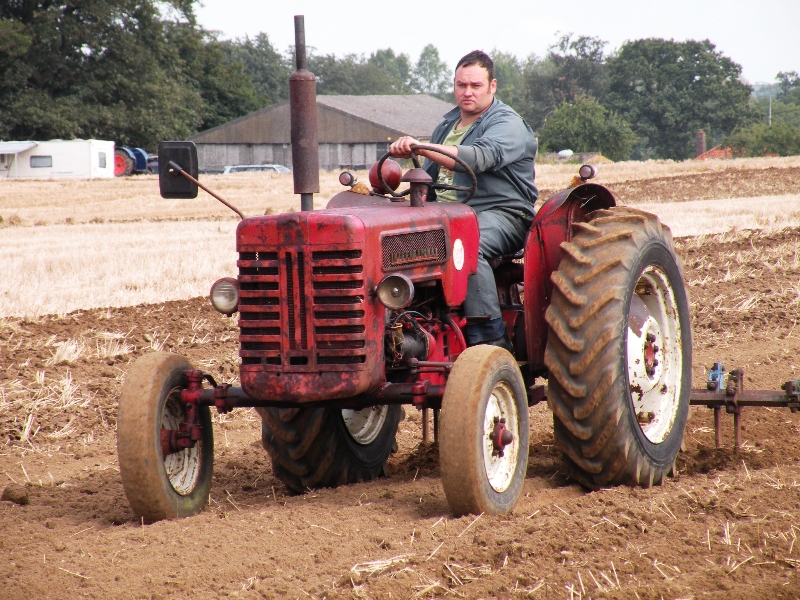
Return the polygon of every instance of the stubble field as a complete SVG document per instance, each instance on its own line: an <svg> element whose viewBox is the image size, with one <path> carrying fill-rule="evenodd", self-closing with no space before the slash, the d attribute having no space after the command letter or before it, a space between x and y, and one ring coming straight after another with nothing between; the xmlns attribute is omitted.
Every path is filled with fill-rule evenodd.
<svg viewBox="0 0 800 600"><path fill-rule="evenodd" d="M732 418L724 417L723 448L714 448L713 411L696 407L689 421L676 477L651 490L620 488L588 493L569 478L553 441L551 417L545 405L532 408L529 469L522 500L512 515L450 518L439 480L437 446L420 444L420 413L407 406L387 479L292 497L274 477L260 442L260 421L249 409L214 418L215 472L208 510L190 519L145 525L135 519L123 494L115 452L116 401L131 361L153 350L176 351L220 380L236 382L238 359L236 320L215 313L203 296L212 280L232 271L234 221L203 197L181 206L157 199L154 177L110 182L0 182L0 248L4 279L0 286L0 487L27 497L27 504L0 502L0 597L5 598L450 598L799 598L800 586L800 416L785 409L745 409L742 449L732 452ZM600 173L622 201L646 207L689 235L677 239L692 303L695 387L704 385L706 368L716 361L744 369L749 389L777 389L787 379L800 377L800 243L800 208L790 208L800 192L800 159L607 166ZM291 181L263 176L213 180L248 214L291 207ZM568 182L573 168L540 169L540 188L554 191ZM151 274L165 262L177 262L172 281ZM83 296L75 279L88 269L90 293ZM329 197L336 189L332 177L322 185ZM129 250L112 250L130 237ZM136 236L157 232L143 245ZM76 254L96 252L86 263ZM267 207L262 190L271 186Z"/></svg>

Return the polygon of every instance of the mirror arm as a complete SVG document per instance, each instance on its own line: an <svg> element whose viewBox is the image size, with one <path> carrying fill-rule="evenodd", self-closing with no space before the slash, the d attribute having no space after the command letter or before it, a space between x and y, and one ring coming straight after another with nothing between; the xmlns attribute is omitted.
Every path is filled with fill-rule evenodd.
<svg viewBox="0 0 800 600"><path fill-rule="evenodd" d="M245 217L241 211L223 199L218 195L202 184L196 179L190 175L177 164L173 160L168 163L170 169L174 172L176 172L190 181L233 211L239 215L240 219L245 219Z"/></svg>

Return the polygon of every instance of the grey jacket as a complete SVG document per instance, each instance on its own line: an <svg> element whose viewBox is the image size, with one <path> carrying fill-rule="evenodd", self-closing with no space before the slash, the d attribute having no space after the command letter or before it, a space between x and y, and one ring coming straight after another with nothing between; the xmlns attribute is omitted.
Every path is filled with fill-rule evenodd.
<svg viewBox="0 0 800 600"><path fill-rule="evenodd" d="M474 196L468 203L477 213L489 209L501 209L530 221L535 214L533 205L539 194L534 182L534 160L537 149L537 142L530 127L513 109L495 98L493 103L474 123L461 142L458 155L476 174L478 185ZM431 143L441 144L460 117L460 111L457 107L444 115L444 121L436 127L431 136ZM453 184L461 186L470 186L470 180L461 167L456 164ZM424 167L433 180L437 181L439 165L426 158ZM460 200L466 196L466 192L456 192ZM428 200L435 200L433 189L429 194Z"/></svg>

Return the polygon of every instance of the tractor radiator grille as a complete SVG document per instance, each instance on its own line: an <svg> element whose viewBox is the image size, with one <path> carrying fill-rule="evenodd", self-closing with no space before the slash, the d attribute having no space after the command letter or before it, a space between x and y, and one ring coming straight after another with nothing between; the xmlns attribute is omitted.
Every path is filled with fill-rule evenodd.
<svg viewBox="0 0 800 600"><path fill-rule="evenodd" d="M240 351L243 365L269 365L270 370L289 371L336 371L366 362L365 313L365 288L361 250L310 251L306 248L290 248L276 252L241 252L238 263L239 271L240 299L239 307Z"/></svg>
<svg viewBox="0 0 800 600"><path fill-rule="evenodd" d="M382 238L382 265L384 269L412 264L428 262L432 263L445 261L447 257L444 229L437 229L427 231L390 235Z"/></svg>

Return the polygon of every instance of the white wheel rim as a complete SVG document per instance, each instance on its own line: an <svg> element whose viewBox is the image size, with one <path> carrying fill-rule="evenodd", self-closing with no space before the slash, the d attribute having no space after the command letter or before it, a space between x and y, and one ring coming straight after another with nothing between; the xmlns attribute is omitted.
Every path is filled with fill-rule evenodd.
<svg viewBox="0 0 800 600"><path fill-rule="evenodd" d="M351 437L355 441L361 445L366 445L372 442L377 438L383 427L387 417L389 405L381 405L358 410L346 409L341 410L343 420Z"/></svg>
<svg viewBox="0 0 800 600"><path fill-rule="evenodd" d="M197 441L193 448L186 448L180 451L169 454L164 460L164 465L170 484L177 493L183 496L189 495L195 489L200 476L202 451L202 441ZM183 404L180 400L180 389L174 388L168 396L163 410L161 424L162 428L170 430L177 430L185 418L185 412Z"/></svg>
<svg viewBox="0 0 800 600"><path fill-rule="evenodd" d="M646 438L655 445L663 442L671 431L679 411L683 368L682 359L682 335L675 296L666 274L660 268L650 265L641 275L632 298L627 329L627 355L629 388L637 422Z"/></svg>
<svg viewBox="0 0 800 600"><path fill-rule="evenodd" d="M486 404L483 429L483 454L485 471L490 485L496 492L501 493L507 490L511 484L516 468L519 449L519 420L513 390L506 382L498 382L490 394ZM494 445L492 441L492 435L495 424L494 418L505 419L505 427L513 434L513 441L503 449L503 456L494 456Z"/></svg>

